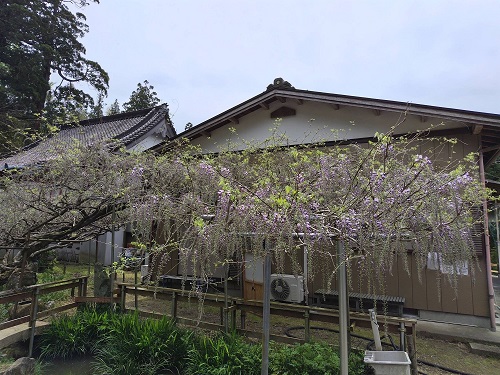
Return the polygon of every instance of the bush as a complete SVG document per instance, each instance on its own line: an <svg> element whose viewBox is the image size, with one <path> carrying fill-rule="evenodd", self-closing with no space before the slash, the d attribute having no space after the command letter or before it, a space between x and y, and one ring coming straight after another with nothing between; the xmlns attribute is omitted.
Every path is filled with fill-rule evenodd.
<svg viewBox="0 0 500 375"><path fill-rule="evenodd" d="M148 375L161 374L171 370L181 370L186 360L186 356L192 344L192 333L176 327L172 321L165 317L159 320L151 319L140 319L137 314L127 314L121 315L115 314L109 328L97 343L95 347L95 361L93 368L95 374L136 375Z"/></svg>
<svg viewBox="0 0 500 375"><path fill-rule="evenodd" d="M312 375L336 375L340 373L340 360L338 355L328 344L324 343L310 342L312 343L297 344L293 346L274 344L270 352L270 373L274 375L301 375L305 374ZM363 361L363 356L353 353L349 359L349 375L362 375L371 373Z"/></svg>
<svg viewBox="0 0 500 375"><path fill-rule="evenodd" d="M85 339L86 326L75 316L70 316L64 315L52 321L52 322L42 334L41 343L41 353L42 357L57 358L68 358L79 355L84 355L89 351L88 344Z"/></svg>
<svg viewBox="0 0 500 375"><path fill-rule="evenodd" d="M229 335L218 334L214 337L206 336L201 336L189 352L189 358L186 374L191 375L258 375L261 371L261 346L257 344L250 344L245 342L243 338L235 334Z"/></svg>
<svg viewBox="0 0 500 375"><path fill-rule="evenodd" d="M63 280L65 277L61 270L57 267L53 267L45 270L43 272L37 273L37 283L40 284L46 283ZM67 299L70 295L69 290L63 290L45 294L39 295L39 299L41 302L58 301L63 301Z"/></svg>
<svg viewBox="0 0 500 375"><path fill-rule="evenodd" d="M94 310L87 309L77 312L74 316L63 315L53 320L43 333L41 339L41 349L42 357L57 358L67 358L75 356L88 354L92 352L96 344L104 333L110 329L111 321L111 314L107 313L99 313Z"/></svg>
<svg viewBox="0 0 500 375"><path fill-rule="evenodd" d="M86 309L78 312L73 316L62 316L54 320L42 335L41 341L42 357L59 357L66 358L78 355L93 354L95 361L93 365L93 374L138 375L152 375L169 373L173 371L189 375L259 375L261 370L261 345L248 343L244 338L235 334L230 335L218 334L213 336L197 335L190 331L177 327L174 322L165 317L159 320L151 319L142 319L136 314L119 314L108 311L100 311ZM273 343L270 350L269 373L276 375L334 375L339 374L340 362L337 354L328 344L312 342L304 344L291 346ZM349 359L349 375L362 375L373 374L372 370L365 366L362 355L354 353Z"/></svg>

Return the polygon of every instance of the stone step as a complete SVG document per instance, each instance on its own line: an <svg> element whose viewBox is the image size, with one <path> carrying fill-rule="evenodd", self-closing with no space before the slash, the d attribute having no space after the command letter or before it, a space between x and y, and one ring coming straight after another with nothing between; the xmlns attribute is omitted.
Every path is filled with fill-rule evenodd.
<svg viewBox="0 0 500 375"><path fill-rule="evenodd" d="M470 342L472 343L469 343L470 350L472 353L484 356L499 357L500 357L500 347L498 346L487 345L478 343Z"/></svg>

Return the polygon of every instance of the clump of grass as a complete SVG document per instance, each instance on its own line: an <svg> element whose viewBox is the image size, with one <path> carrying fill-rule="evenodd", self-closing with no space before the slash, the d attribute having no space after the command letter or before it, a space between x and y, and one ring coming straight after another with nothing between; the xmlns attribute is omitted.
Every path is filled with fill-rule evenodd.
<svg viewBox="0 0 500 375"><path fill-rule="evenodd" d="M340 373L340 360L337 352L326 343L312 342L311 343L297 344L293 346L274 344L270 353L270 373L277 375L299 375L303 374L314 375L336 375ZM371 369L363 363L363 357L358 353L352 353L349 359L349 375L364 375L372 374Z"/></svg>
<svg viewBox="0 0 500 375"><path fill-rule="evenodd" d="M136 314L120 314L109 311L100 311L85 309L72 316L62 316L52 322L42 335L42 357L53 357L66 358L78 355L94 354L93 373L97 375L111 374L120 375L151 375L173 373L192 375L259 375L261 370L261 345L249 343L242 337L235 334L198 335L186 329L177 327L173 321L165 317L161 319L142 319ZM276 375L335 375L339 373L340 363L338 355L328 344L315 342L292 346L273 344L270 353L270 373ZM359 354L352 354L349 360L349 375L362 375L373 374L363 363L363 357Z"/></svg>
<svg viewBox="0 0 500 375"><path fill-rule="evenodd" d="M189 358L186 373L189 375L235 375L241 374L248 375L258 375L261 371L261 345L257 344L250 344L244 341L242 337L235 334L229 335L218 334L214 337L206 336L200 336L189 352L188 356Z"/></svg>
<svg viewBox="0 0 500 375"><path fill-rule="evenodd" d="M65 276L62 272L58 267L54 265L53 267L45 269L43 272L37 274L37 283L40 284L58 281L65 279ZM45 294L39 295L39 301L44 302L54 301L54 302L67 300L69 298L70 294L69 290L63 290Z"/></svg>
<svg viewBox="0 0 500 375"><path fill-rule="evenodd" d="M104 332L108 331L111 324L111 314L107 312L99 313L95 310L85 309L71 316L67 315L63 315L52 321L52 322L43 333L41 339L41 353L42 357L57 358L69 358L75 356L90 354L93 350L96 343L100 339Z"/></svg>
<svg viewBox="0 0 500 375"><path fill-rule="evenodd" d="M110 328L97 343L95 353L95 361L93 368L95 374L138 375L148 375L161 374L173 370L181 370L185 362L185 358L192 343L192 332L176 327L173 321L165 317L159 320L149 319L140 319L137 314L125 314L123 315L114 315Z"/></svg>

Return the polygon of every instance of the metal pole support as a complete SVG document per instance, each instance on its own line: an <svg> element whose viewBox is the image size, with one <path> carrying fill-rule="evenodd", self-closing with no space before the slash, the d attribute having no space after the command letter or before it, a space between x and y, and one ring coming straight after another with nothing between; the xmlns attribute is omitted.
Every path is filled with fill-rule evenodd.
<svg viewBox="0 0 500 375"><path fill-rule="evenodd" d="M171 316L172 320L176 321L177 315L177 294L176 292L172 292L171 307Z"/></svg>
<svg viewBox="0 0 500 375"><path fill-rule="evenodd" d="M264 260L264 276L263 311L263 316L262 339L263 343L262 350L262 360L261 375L268 375L269 357L270 326L270 290L271 280L270 282L271 274L271 256L270 252L266 248L266 254Z"/></svg>
<svg viewBox="0 0 500 375"><path fill-rule="evenodd" d="M411 366L411 374L414 375L418 375L418 366L416 353L415 336L414 334L410 335L407 335L408 353L411 363L410 368Z"/></svg>
<svg viewBox="0 0 500 375"><path fill-rule="evenodd" d="M400 351L406 351L406 343L405 336L406 330L405 325L402 321L399 326L400 338Z"/></svg>
<svg viewBox="0 0 500 375"><path fill-rule="evenodd" d="M348 375L348 337L349 333L348 314L347 293L347 277L346 266L345 251L343 242L339 240L337 243L338 267L339 298L339 326L340 340L339 344L340 348L340 375Z"/></svg>
<svg viewBox="0 0 500 375"><path fill-rule="evenodd" d="M309 311L306 310L304 313L304 317L305 323L304 328L305 326L305 342L309 342L310 340L310 315Z"/></svg>

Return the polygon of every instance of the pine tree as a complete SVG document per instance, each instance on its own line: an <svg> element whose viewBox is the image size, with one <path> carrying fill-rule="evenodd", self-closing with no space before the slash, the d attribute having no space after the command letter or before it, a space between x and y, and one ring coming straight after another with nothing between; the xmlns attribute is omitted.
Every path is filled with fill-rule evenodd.
<svg viewBox="0 0 500 375"><path fill-rule="evenodd" d="M149 84L149 83L146 79L143 84L139 83L137 85L137 90L133 91L130 97L128 102L124 103L123 106L124 112L129 112L139 110L156 106L160 103L160 99L158 98L153 86Z"/></svg>

